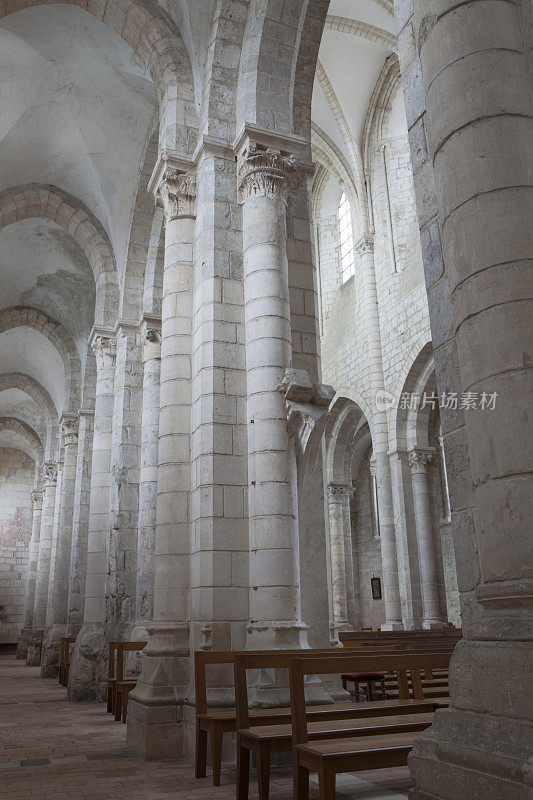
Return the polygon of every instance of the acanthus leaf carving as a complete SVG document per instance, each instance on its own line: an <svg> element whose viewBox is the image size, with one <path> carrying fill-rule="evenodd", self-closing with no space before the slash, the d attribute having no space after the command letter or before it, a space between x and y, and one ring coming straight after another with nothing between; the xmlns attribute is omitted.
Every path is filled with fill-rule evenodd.
<svg viewBox="0 0 533 800"><path fill-rule="evenodd" d="M166 223L179 218L195 218L196 193L196 179L193 172L182 171L168 166L164 171L157 194L157 198L163 208Z"/></svg>

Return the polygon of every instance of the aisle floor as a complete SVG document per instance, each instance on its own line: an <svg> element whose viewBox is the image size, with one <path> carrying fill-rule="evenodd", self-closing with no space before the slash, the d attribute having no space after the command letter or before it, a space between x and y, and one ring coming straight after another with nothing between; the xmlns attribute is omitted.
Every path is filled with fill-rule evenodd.
<svg viewBox="0 0 533 800"><path fill-rule="evenodd" d="M54 680L41 680L38 668L30 668L10 654L0 656L0 800L129 800L226 800L235 796L233 769L224 769L220 788L212 787L210 778L195 780L192 765L177 761L144 762L136 759L126 748L126 726L116 723L101 704L67 703L65 689ZM337 782L337 800L404 800L411 784L407 767L338 776ZM291 800L291 772L287 767L272 770L271 800ZM310 800L318 800L317 782L311 782ZM256 800L257 796L252 775L250 800Z"/></svg>

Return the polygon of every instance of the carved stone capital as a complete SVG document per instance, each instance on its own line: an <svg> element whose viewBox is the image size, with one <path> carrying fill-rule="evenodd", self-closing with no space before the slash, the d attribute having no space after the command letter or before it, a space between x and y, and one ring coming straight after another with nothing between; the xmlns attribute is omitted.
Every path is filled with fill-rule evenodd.
<svg viewBox="0 0 533 800"><path fill-rule="evenodd" d="M42 473L45 486L55 486L57 482L57 476L58 466L56 462L48 461L44 461L42 468Z"/></svg>
<svg viewBox="0 0 533 800"><path fill-rule="evenodd" d="M409 463L412 474L425 474L427 471L427 467L434 455L431 452L419 450L413 450L409 452Z"/></svg>
<svg viewBox="0 0 533 800"><path fill-rule="evenodd" d="M31 497L33 505L33 511L41 511L42 509L43 496L43 492L39 490L33 490L31 493Z"/></svg>
<svg viewBox="0 0 533 800"><path fill-rule="evenodd" d="M171 221L182 218L194 218L196 213L196 179L193 171L182 171L173 167L166 167L164 171L156 193L156 202L163 207L166 225Z"/></svg>
<svg viewBox="0 0 533 800"><path fill-rule="evenodd" d="M64 417L61 421L61 430L62 444L65 446L78 444L78 433L79 419L76 417Z"/></svg>
<svg viewBox="0 0 533 800"><path fill-rule="evenodd" d="M374 249L374 237L368 234L364 234L355 244L354 247L357 254L361 256L368 253L373 253Z"/></svg>
<svg viewBox="0 0 533 800"><path fill-rule="evenodd" d="M238 158L238 182L239 198L242 203L250 196L278 197L286 203L288 198L288 176L296 170L297 156L293 154L285 155L279 150L259 145L250 140Z"/></svg>
<svg viewBox="0 0 533 800"><path fill-rule="evenodd" d="M376 478L376 461L372 458L369 462L369 471L372 478Z"/></svg>
<svg viewBox="0 0 533 800"><path fill-rule="evenodd" d="M142 354L143 363L149 360L161 358L161 323L154 320L148 320L144 319L142 323L141 328Z"/></svg>
<svg viewBox="0 0 533 800"><path fill-rule="evenodd" d="M93 342L93 349L95 354L97 365L97 369L102 369L106 367L114 367L116 356L116 342L112 337L96 336Z"/></svg>
<svg viewBox="0 0 533 800"><path fill-rule="evenodd" d="M327 489L328 501L334 503L343 503L348 496L349 492L348 487L342 484L334 484L332 483L327 485Z"/></svg>

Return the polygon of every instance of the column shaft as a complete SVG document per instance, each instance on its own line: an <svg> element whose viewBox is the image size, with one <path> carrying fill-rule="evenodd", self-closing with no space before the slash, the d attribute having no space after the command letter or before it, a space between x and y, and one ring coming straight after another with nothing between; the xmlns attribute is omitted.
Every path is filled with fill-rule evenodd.
<svg viewBox="0 0 533 800"><path fill-rule="evenodd" d="M107 657L107 648L104 638L105 608L105 585L109 531L109 500L114 394L115 343L109 336L95 335L93 346L97 364L94 425L89 508L89 525L83 625L78 634L72 655L69 674L68 697L72 700L101 699L105 692Z"/></svg>
<svg viewBox="0 0 533 800"><path fill-rule="evenodd" d="M388 430L386 413L379 405L379 396L384 390L384 384L379 316L378 310L372 237L364 235L355 246L361 258L361 271L362 287L365 300L362 323L366 331L369 353L370 381L376 404L372 425L373 447L373 458L375 462L382 562L382 580L386 619L381 629L398 629L403 627L400 599L396 540L394 518L391 475L388 454Z"/></svg>
<svg viewBox="0 0 533 800"><path fill-rule="evenodd" d="M137 558L135 626L131 636L135 641L147 636L146 625L153 620L154 580L154 559L155 547L159 425L160 403L161 343L161 326L151 322L144 322L142 330L143 352L143 390L141 436L141 467L140 471Z"/></svg>
<svg viewBox="0 0 533 800"><path fill-rule="evenodd" d="M302 622L299 591L299 573L296 463L293 443L288 434L285 400L278 390L287 368L291 366L291 333L286 238L286 207L287 175L292 162L279 153L263 150L249 144L241 156L239 181L244 196L243 213L244 291L245 309L249 485L250 590L250 646L300 646L304 626Z"/></svg>
<svg viewBox="0 0 533 800"><path fill-rule="evenodd" d="M441 597L442 587L438 567L430 499L430 489L427 470L427 465L432 458L431 454L418 451L411 451L409 458L411 473L414 513L417 537L422 603L422 628L429 628L442 627L446 621Z"/></svg>
<svg viewBox="0 0 533 800"><path fill-rule="evenodd" d="M82 409L79 414L78 444L74 501L72 541L70 563L68 619L68 636L77 636L83 622L87 560L88 531L89 523L89 507L93 437L94 412Z"/></svg>
<svg viewBox="0 0 533 800"><path fill-rule="evenodd" d="M40 637L45 628L46 620L50 571L50 565L54 520L55 497L57 478L57 464L53 462L45 462L43 466L43 474L44 482L39 545L39 550L35 583L35 591L33 617L33 629L37 638L29 644L27 656L27 665L36 666L40 664L41 648Z"/></svg>
<svg viewBox="0 0 533 800"><path fill-rule="evenodd" d="M37 569L38 563L41 517L42 511L43 495L42 491L34 490L31 495L33 507L32 529L32 533L29 546L28 569L28 577L26 589L25 609L23 629L17 645L17 658L22 659L26 659L30 640L32 635Z"/></svg>
<svg viewBox="0 0 533 800"><path fill-rule="evenodd" d="M185 695L184 687L188 681L188 654L190 509L191 355L191 330L195 184L194 175L169 167L164 170L156 190L165 210L165 250L162 313L160 403L155 548L154 561L154 598L153 621L146 626L149 636L137 685L130 696L128 719L128 742L142 758L176 757L183 749L183 730L177 709Z"/></svg>
<svg viewBox="0 0 533 800"><path fill-rule="evenodd" d="M74 500L78 437L78 419L67 417L62 420L61 429L63 452L63 462L60 486L58 484L58 515L56 540L54 554L54 562L49 589L48 610L41 663L41 677L55 677L59 670L60 637L67 635L68 598Z"/></svg>
<svg viewBox="0 0 533 800"><path fill-rule="evenodd" d="M345 550L345 514L348 492L346 486L335 484L328 484L330 552L333 602L333 616L332 623L336 634L349 628L348 619Z"/></svg>

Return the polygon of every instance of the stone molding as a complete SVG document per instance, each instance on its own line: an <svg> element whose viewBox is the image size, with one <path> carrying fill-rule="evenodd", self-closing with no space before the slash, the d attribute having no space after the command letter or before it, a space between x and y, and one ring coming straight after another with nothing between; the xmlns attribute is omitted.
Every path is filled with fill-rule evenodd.
<svg viewBox="0 0 533 800"><path fill-rule="evenodd" d="M78 431L79 421L78 417L63 417L61 421L61 437L63 446L76 445L78 444Z"/></svg>
<svg viewBox="0 0 533 800"><path fill-rule="evenodd" d="M302 485L307 463L311 463L316 457L329 415L329 407L335 395L335 391L331 386L320 383L313 383L310 379L307 371L288 368L277 390L285 396L288 429L295 442L298 467L298 486Z"/></svg>
<svg viewBox="0 0 533 800"><path fill-rule="evenodd" d="M43 492L40 490L33 490L31 493L31 498L33 505L33 511L42 511L43 496Z"/></svg>
<svg viewBox="0 0 533 800"><path fill-rule="evenodd" d="M43 479L46 486L55 486L57 482L57 478L58 466L56 462L48 461L44 461L42 468Z"/></svg>
<svg viewBox="0 0 533 800"><path fill-rule="evenodd" d="M433 457L433 452L421 450L411 450L409 453L409 463L411 471L411 474L424 474L427 472L427 468Z"/></svg>

